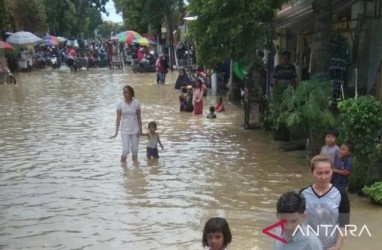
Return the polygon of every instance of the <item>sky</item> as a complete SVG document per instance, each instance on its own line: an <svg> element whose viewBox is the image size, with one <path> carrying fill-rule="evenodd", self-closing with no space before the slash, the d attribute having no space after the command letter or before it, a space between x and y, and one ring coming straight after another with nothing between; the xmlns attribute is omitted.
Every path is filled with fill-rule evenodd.
<svg viewBox="0 0 382 250"><path fill-rule="evenodd" d="M117 14L115 9L114 2L113 0L109 0L105 6L106 10L109 14L107 17L106 14L102 13L102 19L105 21L110 21L118 23L124 22L123 21L121 12L120 14Z"/></svg>

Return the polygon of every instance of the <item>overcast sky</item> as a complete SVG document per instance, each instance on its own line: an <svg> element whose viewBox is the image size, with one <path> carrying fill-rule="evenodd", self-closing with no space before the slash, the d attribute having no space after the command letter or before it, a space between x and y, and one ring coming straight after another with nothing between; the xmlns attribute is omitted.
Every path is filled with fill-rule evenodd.
<svg viewBox="0 0 382 250"><path fill-rule="evenodd" d="M122 15L123 14L117 14L114 6L114 2L113 0L109 0L106 5L105 7L107 11L109 14L107 17L106 14L102 13L102 19L105 21L110 21L118 23L123 22Z"/></svg>

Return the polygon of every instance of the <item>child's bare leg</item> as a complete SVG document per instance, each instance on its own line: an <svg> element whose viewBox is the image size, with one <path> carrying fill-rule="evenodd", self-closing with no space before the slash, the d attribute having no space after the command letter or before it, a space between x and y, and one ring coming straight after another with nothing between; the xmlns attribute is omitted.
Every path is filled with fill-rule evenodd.
<svg viewBox="0 0 382 250"><path fill-rule="evenodd" d="M135 161L139 160L138 159L138 158L137 154L133 154L132 156L132 160Z"/></svg>
<svg viewBox="0 0 382 250"><path fill-rule="evenodd" d="M126 163L126 158L128 157L124 156L121 156L121 163Z"/></svg>

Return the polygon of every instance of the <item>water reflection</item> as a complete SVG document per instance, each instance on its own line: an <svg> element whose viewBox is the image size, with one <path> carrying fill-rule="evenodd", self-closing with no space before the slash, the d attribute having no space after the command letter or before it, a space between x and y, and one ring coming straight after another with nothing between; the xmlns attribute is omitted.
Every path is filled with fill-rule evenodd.
<svg viewBox="0 0 382 250"><path fill-rule="evenodd" d="M154 74L130 74L129 70L114 70L102 69L78 72L73 75L63 68L58 71L46 70L17 75L18 82L16 86L0 85L0 188L0 248L7 249L163 249L201 249L201 234L205 221L211 216L223 216L227 218L233 233L233 241L230 249L271 249L272 241L261 234L261 229L275 222L275 203L282 192L298 189L310 184L308 167L301 152L289 153L280 153L270 137L261 131L241 130L242 116L237 107L225 102L227 111L214 120L194 116L188 113L179 113L177 94L172 85L156 85ZM165 149L159 151L161 159L148 161L145 156L147 138L141 138L139 164L134 166L130 161L124 169L118 164L121 148L120 139L108 139L114 130L116 104L122 99L122 87L127 84L133 86L142 105L142 115L144 128L150 121L155 120ZM347 238L344 249L378 249L382 234L380 226L382 212L359 197L351 196L352 218L355 222L369 225L374 237ZM205 111L215 102L215 98L206 98ZM169 82L174 82L176 75L169 74Z"/></svg>

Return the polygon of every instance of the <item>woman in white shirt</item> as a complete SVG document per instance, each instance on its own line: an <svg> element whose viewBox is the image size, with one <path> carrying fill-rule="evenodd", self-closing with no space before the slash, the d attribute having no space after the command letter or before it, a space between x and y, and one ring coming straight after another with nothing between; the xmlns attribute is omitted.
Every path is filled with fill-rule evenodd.
<svg viewBox="0 0 382 250"><path fill-rule="evenodd" d="M122 149L121 162L122 164L126 162L127 155L131 152L133 161L137 161L138 150L139 142L139 137L142 133L142 129L141 112L140 104L137 100L133 99L134 95L134 90L131 86L127 85L123 89L124 101L120 102L117 106L116 127L115 134L111 137L114 138L118 135L119 128L121 131L121 135L123 150Z"/></svg>

